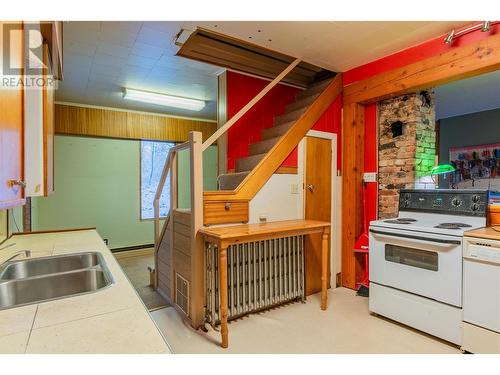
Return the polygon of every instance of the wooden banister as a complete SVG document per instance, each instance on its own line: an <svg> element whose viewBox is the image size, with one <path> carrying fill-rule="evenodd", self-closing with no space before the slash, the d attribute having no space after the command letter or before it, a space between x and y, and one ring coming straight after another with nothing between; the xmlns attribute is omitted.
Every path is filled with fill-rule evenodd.
<svg viewBox="0 0 500 375"><path fill-rule="evenodd" d="M204 201L221 201L225 202L244 201L250 201L299 143L300 141L319 119L324 112L342 92L342 78L341 74L337 74L333 80L287 132L280 139L234 191L216 191L204 192Z"/></svg>
<svg viewBox="0 0 500 375"><path fill-rule="evenodd" d="M263 97L274 87L291 71L302 61L300 59L296 59L273 80L260 92L249 102L241 109L229 120L215 132L203 143L202 147L202 151L204 151L211 145L221 136L227 131L244 115Z"/></svg>

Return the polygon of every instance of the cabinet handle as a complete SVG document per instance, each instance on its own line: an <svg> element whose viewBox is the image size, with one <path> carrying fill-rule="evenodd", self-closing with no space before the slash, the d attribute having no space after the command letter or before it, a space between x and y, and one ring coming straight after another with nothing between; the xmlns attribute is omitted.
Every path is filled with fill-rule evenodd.
<svg viewBox="0 0 500 375"><path fill-rule="evenodd" d="M224 207L226 211L230 210L231 207L231 203L230 202L226 202Z"/></svg>
<svg viewBox="0 0 500 375"><path fill-rule="evenodd" d="M16 180L12 179L7 181L10 187L17 186L21 186L22 188L26 188L26 182L21 180Z"/></svg>

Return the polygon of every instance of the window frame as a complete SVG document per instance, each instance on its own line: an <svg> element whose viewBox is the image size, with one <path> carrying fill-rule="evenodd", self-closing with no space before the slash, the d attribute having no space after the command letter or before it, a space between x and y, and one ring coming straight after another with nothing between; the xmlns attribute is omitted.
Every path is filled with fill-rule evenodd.
<svg viewBox="0 0 500 375"><path fill-rule="evenodd" d="M142 158L143 160L142 153L142 142L150 142L169 143L173 144L174 148L179 142L165 140L145 139L139 139L138 145L139 159L139 221L155 221L154 214L152 218L143 218L142 215ZM159 216L159 220L165 220L168 216ZM154 200L153 203L154 206Z"/></svg>

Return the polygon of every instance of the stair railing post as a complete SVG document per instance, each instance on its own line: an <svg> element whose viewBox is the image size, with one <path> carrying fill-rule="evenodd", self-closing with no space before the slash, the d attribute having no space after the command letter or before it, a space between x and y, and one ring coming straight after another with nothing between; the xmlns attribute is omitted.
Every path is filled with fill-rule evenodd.
<svg viewBox="0 0 500 375"><path fill-rule="evenodd" d="M204 253L203 240L197 232L203 227L203 150L202 133L191 131L189 134L190 149L191 151L190 158L191 209L191 254L192 258L191 267L191 273L192 277L191 284L191 318L193 323L196 327L203 323L204 289Z"/></svg>

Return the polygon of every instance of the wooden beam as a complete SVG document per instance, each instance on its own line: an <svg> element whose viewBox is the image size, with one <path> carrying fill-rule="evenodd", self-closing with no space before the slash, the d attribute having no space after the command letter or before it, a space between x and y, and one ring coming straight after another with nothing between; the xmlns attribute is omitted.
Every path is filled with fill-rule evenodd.
<svg viewBox="0 0 500 375"><path fill-rule="evenodd" d="M356 238L361 234L362 228L362 185L364 158L364 106L357 103L352 103L343 106L343 126L342 130L343 144L343 154L342 203L343 207L342 212L342 285L349 288L355 288L356 278L356 260L353 250Z"/></svg>
<svg viewBox="0 0 500 375"><path fill-rule="evenodd" d="M228 121L224 125L219 128L204 142L202 147L202 151L206 150L209 146L215 142L219 137L225 133L243 116L274 87L292 70L300 63L301 59L296 59L262 90L250 101L242 108Z"/></svg>
<svg viewBox="0 0 500 375"><path fill-rule="evenodd" d="M449 51L406 66L388 71L358 82L347 85L344 89L344 104L357 102L362 103L368 103L414 91L427 88L493 71L500 69L500 35L493 35L485 39L460 47L452 47Z"/></svg>
<svg viewBox="0 0 500 375"><path fill-rule="evenodd" d="M55 113L55 130L57 134L77 135L129 139L138 139L157 140L177 142L183 142L188 141L189 131L201 131L205 140L216 131L217 122L179 118L138 112L123 111L101 108L85 107L61 104L56 104Z"/></svg>

